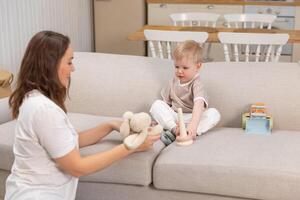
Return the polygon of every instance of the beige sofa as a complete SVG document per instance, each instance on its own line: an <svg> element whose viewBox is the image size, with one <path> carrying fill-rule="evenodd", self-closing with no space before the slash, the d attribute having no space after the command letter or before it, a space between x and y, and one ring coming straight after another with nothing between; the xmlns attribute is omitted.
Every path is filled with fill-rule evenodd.
<svg viewBox="0 0 300 200"><path fill-rule="evenodd" d="M206 63L201 70L201 75L205 83L210 97L209 101L211 107L215 107L220 111L222 118L218 126L202 136L198 137L193 145L186 147L179 147L174 143L166 147L160 142L155 143L154 148L150 151L134 154L104 170L95 174L80 179L77 195L78 200L108 199L112 200L125 199L162 199L166 200L175 199L227 200L233 199L295 200L300 198L300 65L296 63ZM76 70L73 74L70 95L70 99L67 103L70 118L77 130L88 128L112 117L120 117L125 111L130 110L135 112L148 111L152 102L159 97L159 90L173 74L172 61L142 57L93 53L75 53L74 61ZM4 183L13 162L13 155L12 150L15 121L10 121L9 112L4 99L0 103L0 169L0 181L2 193L4 189ZM255 102L265 102L268 108L268 112L274 117L274 130L272 134L267 136L257 135L246 135L241 128L241 114L249 110L249 105ZM95 145L81 149L83 155L106 150L121 142L119 134L115 132L102 141Z"/></svg>

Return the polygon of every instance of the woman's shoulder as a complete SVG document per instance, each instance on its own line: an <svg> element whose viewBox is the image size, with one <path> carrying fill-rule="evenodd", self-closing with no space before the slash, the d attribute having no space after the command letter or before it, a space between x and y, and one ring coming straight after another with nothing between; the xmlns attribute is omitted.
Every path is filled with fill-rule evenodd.
<svg viewBox="0 0 300 200"><path fill-rule="evenodd" d="M36 113L42 113L50 110L54 111L61 112L61 108L58 106L50 99L37 90L33 90L29 92L28 92L25 97L23 102L20 108L20 111L27 115L30 115Z"/></svg>
<svg viewBox="0 0 300 200"><path fill-rule="evenodd" d="M55 103L40 92L41 91L35 90L33 90L29 92L25 95L24 101L23 103L31 105L31 104L36 106L45 105L46 105L52 106L54 104L55 106Z"/></svg>

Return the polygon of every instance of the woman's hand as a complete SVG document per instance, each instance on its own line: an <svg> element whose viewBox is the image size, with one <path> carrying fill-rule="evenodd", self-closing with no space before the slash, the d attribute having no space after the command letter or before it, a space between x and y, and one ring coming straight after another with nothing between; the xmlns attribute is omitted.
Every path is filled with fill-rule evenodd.
<svg viewBox="0 0 300 200"><path fill-rule="evenodd" d="M151 135L147 136L147 137L144 142L144 143L141 144L138 148L134 150L136 152L145 151L153 147L153 143L160 139L160 134L158 135Z"/></svg>

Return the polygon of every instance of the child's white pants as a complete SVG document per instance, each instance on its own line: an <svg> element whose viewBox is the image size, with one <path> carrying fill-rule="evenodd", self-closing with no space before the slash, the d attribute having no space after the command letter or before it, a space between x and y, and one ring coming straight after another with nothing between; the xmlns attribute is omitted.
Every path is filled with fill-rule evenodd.
<svg viewBox="0 0 300 200"><path fill-rule="evenodd" d="M170 131L176 126L177 118L177 113L167 104L164 101L160 100L156 100L152 105L150 111L150 112L152 116L159 124L163 126L163 128L168 130ZM220 118L220 113L214 108L208 108L202 113L200 121L197 130L197 135L201 135L201 134L206 132L210 129L212 128L219 122ZM187 124L191 121L192 117L192 113L183 113L183 117L185 124Z"/></svg>

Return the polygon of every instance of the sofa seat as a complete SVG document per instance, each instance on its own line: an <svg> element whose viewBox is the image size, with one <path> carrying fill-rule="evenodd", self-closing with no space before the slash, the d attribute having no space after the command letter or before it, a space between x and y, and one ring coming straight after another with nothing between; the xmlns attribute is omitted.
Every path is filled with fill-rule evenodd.
<svg viewBox="0 0 300 200"><path fill-rule="evenodd" d="M13 163L14 157L13 152L13 148L12 148L14 141L14 129L16 122L15 120L2 124L0 124L0 165L0 169L9 170L10 170Z"/></svg>
<svg viewBox="0 0 300 200"><path fill-rule="evenodd" d="M152 166L157 156L164 147L163 143L159 141L155 143L154 148L146 152L137 153L129 156L122 160L101 171L88 176L82 177L80 181L93 182L116 183L126 184L141 185L145 186L150 184L152 181ZM0 156L1 160L0 165L0 169L6 170L10 170L14 159L12 147L14 140L14 129L16 122L15 120L0 125ZM116 118L74 113L68 113L69 117L76 130L79 131L93 127L104 121L111 119L116 119ZM101 152L112 148L122 142L120 134L115 131L106 137L97 144L80 149L81 155L88 155L92 153Z"/></svg>
<svg viewBox="0 0 300 200"><path fill-rule="evenodd" d="M193 145L185 147L178 146L174 143L165 148L161 153L154 166L153 185L159 189L185 191L214 194L257 199L288 200L292 200L299 199L300 195L299 187L300 183L300 134L296 131L283 131L279 130L275 131L270 135L246 135L243 130L238 128L216 128L207 133L202 136L198 137Z"/></svg>

